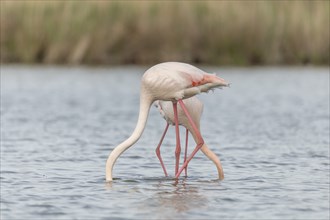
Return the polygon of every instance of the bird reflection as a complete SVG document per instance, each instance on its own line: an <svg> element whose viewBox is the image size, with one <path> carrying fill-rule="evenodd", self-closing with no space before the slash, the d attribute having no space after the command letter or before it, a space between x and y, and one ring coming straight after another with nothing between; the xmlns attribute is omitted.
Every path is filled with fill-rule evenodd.
<svg viewBox="0 0 330 220"><path fill-rule="evenodd" d="M207 198L200 194L198 190L198 187L193 184L187 184L186 179L175 179L174 182L165 181L161 181L155 186L159 192L154 195L155 197L155 201L157 201L160 213L166 215L170 210L174 210L179 213L186 212L196 207L203 207L207 202ZM161 212L162 209L166 209L166 212Z"/></svg>

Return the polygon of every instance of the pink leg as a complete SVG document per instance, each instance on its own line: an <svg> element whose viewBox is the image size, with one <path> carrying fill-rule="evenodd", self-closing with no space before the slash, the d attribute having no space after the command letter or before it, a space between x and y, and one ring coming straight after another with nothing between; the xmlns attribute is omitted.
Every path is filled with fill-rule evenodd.
<svg viewBox="0 0 330 220"><path fill-rule="evenodd" d="M164 132L156 149L156 154L160 162L164 172L165 176L168 176L166 169L162 160L162 158L160 152L160 148L164 138L167 132L169 125L169 124L168 122L165 128Z"/></svg>
<svg viewBox="0 0 330 220"><path fill-rule="evenodd" d="M175 175L177 175L179 167L179 162L181 149L180 140L180 136L178 120L177 106L177 102L173 102L174 118L175 123L176 137L176 146L175 155L176 159L175 170Z"/></svg>
<svg viewBox="0 0 330 220"><path fill-rule="evenodd" d="M189 132L187 128L186 130L186 137L185 150L184 159L184 163L185 163L187 159L187 155L188 143L188 136ZM187 165L185 168L185 176L187 176Z"/></svg>
<svg viewBox="0 0 330 220"><path fill-rule="evenodd" d="M203 146L204 142L204 141L199 131L196 126L191 117L182 100L178 100L179 103L181 107L188 119L193 129L196 134L198 141L196 148L194 150L185 162L176 175L176 178L178 178L183 170L188 164L190 161L201 147Z"/></svg>

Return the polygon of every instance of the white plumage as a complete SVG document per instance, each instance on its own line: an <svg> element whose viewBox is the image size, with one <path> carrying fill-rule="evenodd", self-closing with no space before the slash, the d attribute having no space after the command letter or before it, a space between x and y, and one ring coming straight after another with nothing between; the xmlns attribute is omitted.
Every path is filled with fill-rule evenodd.
<svg viewBox="0 0 330 220"><path fill-rule="evenodd" d="M230 86L225 80L213 74L209 74L189 64L174 62L167 62L165 63L157 64L146 71L141 80L140 105L139 116L137 124L131 136L126 140L113 149L108 158L106 164L106 181L112 181L112 175L113 167L116 161L121 154L135 143L141 136L145 127L150 107L154 101L158 100L167 101L172 101L175 112L177 108L177 103L184 108L185 106L182 100L189 98L198 94L201 92L207 92L212 89L220 87ZM190 123L198 138L198 144L192 154L180 170L184 169L197 151L202 147L203 140L193 121L189 122ZM179 135L177 132L177 146L179 143ZM180 171L176 175L176 179L180 175ZM176 114L173 118L177 119ZM186 115L190 113L185 113ZM176 124L177 129L178 124Z"/></svg>

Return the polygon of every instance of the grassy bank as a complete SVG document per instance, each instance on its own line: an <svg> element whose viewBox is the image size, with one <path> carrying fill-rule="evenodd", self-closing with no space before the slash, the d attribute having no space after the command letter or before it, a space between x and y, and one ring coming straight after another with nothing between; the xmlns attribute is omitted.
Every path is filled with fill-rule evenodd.
<svg viewBox="0 0 330 220"><path fill-rule="evenodd" d="M325 65L329 63L329 1L185 1L181 2L171 1L156 2L152 1L81 1L1 1L1 18L0 23L1 43L1 62L46 63L122 64L147 64L170 60L218 65L291 64L303 64L308 63Z"/></svg>

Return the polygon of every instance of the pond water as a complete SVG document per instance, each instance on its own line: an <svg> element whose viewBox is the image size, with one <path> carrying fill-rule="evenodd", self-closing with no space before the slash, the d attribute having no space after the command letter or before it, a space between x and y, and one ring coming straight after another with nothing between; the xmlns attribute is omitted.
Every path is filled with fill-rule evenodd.
<svg viewBox="0 0 330 220"><path fill-rule="evenodd" d="M133 66L125 67L101 67L11 66L1 65L1 219L218 219L329 219L329 69L308 67L276 68L222 68L206 67L202 69L217 73L233 85L229 88L199 95L204 104L204 111L201 123L201 131L208 146L220 157L226 177L223 181L217 180L216 167L199 151L189 165L188 176L175 181L174 172L175 130L171 127L162 147L162 155L170 177L165 178L154 151L165 126L165 122L154 107L151 110L146 128L140 140L119 158L114 168L114 181L110 184L105 183L105 162L111 150L129 136L135 127L138 115L140 79L146 68ZM194 147L191 139L189 147L190 152ZM185 130L181 128L182 136Z"/></svg>

